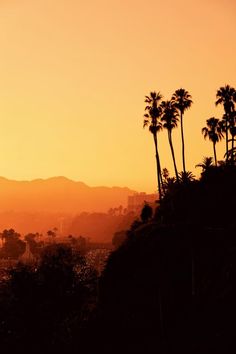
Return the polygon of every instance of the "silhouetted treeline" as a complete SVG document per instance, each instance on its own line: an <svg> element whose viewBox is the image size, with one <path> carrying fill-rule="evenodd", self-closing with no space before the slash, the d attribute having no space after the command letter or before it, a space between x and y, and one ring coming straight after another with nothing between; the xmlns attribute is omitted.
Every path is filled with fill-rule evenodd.
<svg viewBox="0 0 236 354"><path fill-rule="evenodd" d="M96 303L96 292L97 276L96 271L87 265L84 257L79 252L73 252L72 248L67 245L57 244L53 244L44 248L41 258L40 263L32 265L19 264L11 270L9 280L0 283L0 327L1 351L4 353L22 352L27 353L72 352L76 340L76 347L80 348L80 343L83 339L83 328L85 327L91 312Z"/></svg>

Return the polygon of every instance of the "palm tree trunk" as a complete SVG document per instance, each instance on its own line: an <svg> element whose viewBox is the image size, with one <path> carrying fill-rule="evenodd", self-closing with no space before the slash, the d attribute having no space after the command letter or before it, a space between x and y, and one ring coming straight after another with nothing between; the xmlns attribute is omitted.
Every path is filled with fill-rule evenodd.
<svg viewBox="0 0 236 354"><path fill-rule="evenodd" d="M231 150L232 148L231 153L231 164L234 165L234 109L232 112L232 133L231 135L232 137L232 141Z"/></svg>
<svg viewBox="0 0 236 354"><path fill-rule="evenodd" d="M226 162L228 162L228 115L226 112Z"/></svg>
<svg viewBox="0 0 236 354"><path fill-rule="evenodd" d="M192 280L192 297L196 296L195 295L195 270L194 253L194 235L196 234L192 233L191 248L191 264Z"/></svg>
<svg viewBox="0 0 236 354"><path fill-rule="evenodd" d="M174 168L177 182L179 181L177 168L176 163L174 151L172 140L172 137L171 130L169 131L168 129L168 136L170 147L173 160Z"/></svg>
<svg viewBox="0 0 236 354"><path fill-rule="evenodd" d="M157 176L158 188L159 196L160 202L162 198L161 181L161 175L160 162L158 150L157 143L157 138L156 134L153 134L155 147L156 157L157 172Z"/></svg>
<svg viewBox="0 0 236 354"><path fill-rule="evenodd" d="M185 148L184 139L183 124L183 114L182 111L180 115L181 125L181 130L182 146L182 155L183 165L183 169L184 173L186 173L185 160Z"/></svg>
<svg viewBox="0 0 236 354"><path fill-rule="evenodd" d="M214 156L215 162L215 166L217 166L217 162L216 149L216 144L217 143L213 142L213 146Z"/></svg>

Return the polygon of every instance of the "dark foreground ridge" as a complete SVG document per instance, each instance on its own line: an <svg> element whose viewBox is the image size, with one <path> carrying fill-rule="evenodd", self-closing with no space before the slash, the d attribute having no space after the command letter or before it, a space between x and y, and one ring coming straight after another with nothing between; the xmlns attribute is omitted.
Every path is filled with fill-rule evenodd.
<svg viewBox="0 0 236 354"><path fill-rule="evenodd" d="M109 348L114 347L111 352L138 353L235 353L236 349L234 338L235 327L233 323L236 315L236 227L234 203L236 195L236 168L231 166L212 167L203 173L200 181L188 181L170 188L154 218L146 224L134 225L134 229L128 232L126 241L118 250L111 255L101 281L100 299L98 320L100 332L98 336L103 351L109 353ZM106 333L106 342L102 335Z"/></svg>
<svg viewBox="0 0 236 354"><path fill-rule="evenodd" d="M134 222L121 246L112 252L100 279L95 269L87 263L85 255L65 245L51 245L46 248L37 267L19 266L11 271L9 280L5 281L1 287L0 302L1 329L0 334L1 346L6 352L23 351L27 353L44 352L83 353L87 354L100 353L115 354L170 353L235 353L236 347L234 339L235 329L234 320L236 316L236 227L234 203L236 196L236 170L234 166L223 165L218 167L211 166L203 172L200 180L185 179L181 182L169 185L161 204L152 217L148 207L141 215L141 219Z"/></svg>

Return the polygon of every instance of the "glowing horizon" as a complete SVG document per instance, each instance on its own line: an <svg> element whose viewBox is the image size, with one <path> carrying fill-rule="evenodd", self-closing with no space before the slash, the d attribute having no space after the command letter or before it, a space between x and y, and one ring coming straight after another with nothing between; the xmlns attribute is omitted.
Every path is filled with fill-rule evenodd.
<svg viewBox="0 0 236 354"><path fill-rule="evenodd" d="M13 0L7 1L1 0L0 4L1 16L0 116L1 121L0 140L0 175L13 180L28 180L61 176L93 186L125 186L138 191L154 192L156 188L156 173L154 147L151 134L142 128L144 109L144 96L153 90L162 92L164 99L169 99L176 89L183 87L192 95L194 104L184 117L187 169L199 174L195 167L204 157L213 155L211 142L204 141L201 131L207 118L213 117L222 118L223 107L215 107L215 95L218 88L227 84L236 87L236 70L235 66L236 44L234 39L236 2L229 0L200 1L168 0L164 2L157 0L142 1L94 0L90 3L73 0ZM159 139L159 145L162 167L167 167L173 175L173 166L166 132L161 132ZM180 128L173 133L178 169L181 170L181 151ZM216 146L219 160L223 158L224 141Z"/></svg>

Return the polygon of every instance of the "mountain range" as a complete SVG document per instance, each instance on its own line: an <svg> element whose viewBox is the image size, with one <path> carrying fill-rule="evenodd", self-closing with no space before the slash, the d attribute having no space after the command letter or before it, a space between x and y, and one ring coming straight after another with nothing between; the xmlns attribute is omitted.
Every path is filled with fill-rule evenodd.
<svg viewBox="0 0 236 354"><path fill-rule="evenodd" d="M76 214L82 212L107 212L109 208L117 207L121 205L126 208L128 195L133 195L134 191L125 187L91 187L82 182L73 181L65 177L54 177L46 179L37 179L30 181L16 181L0 177L0 212L28 212L33 213L38 212Z"/></svg>

